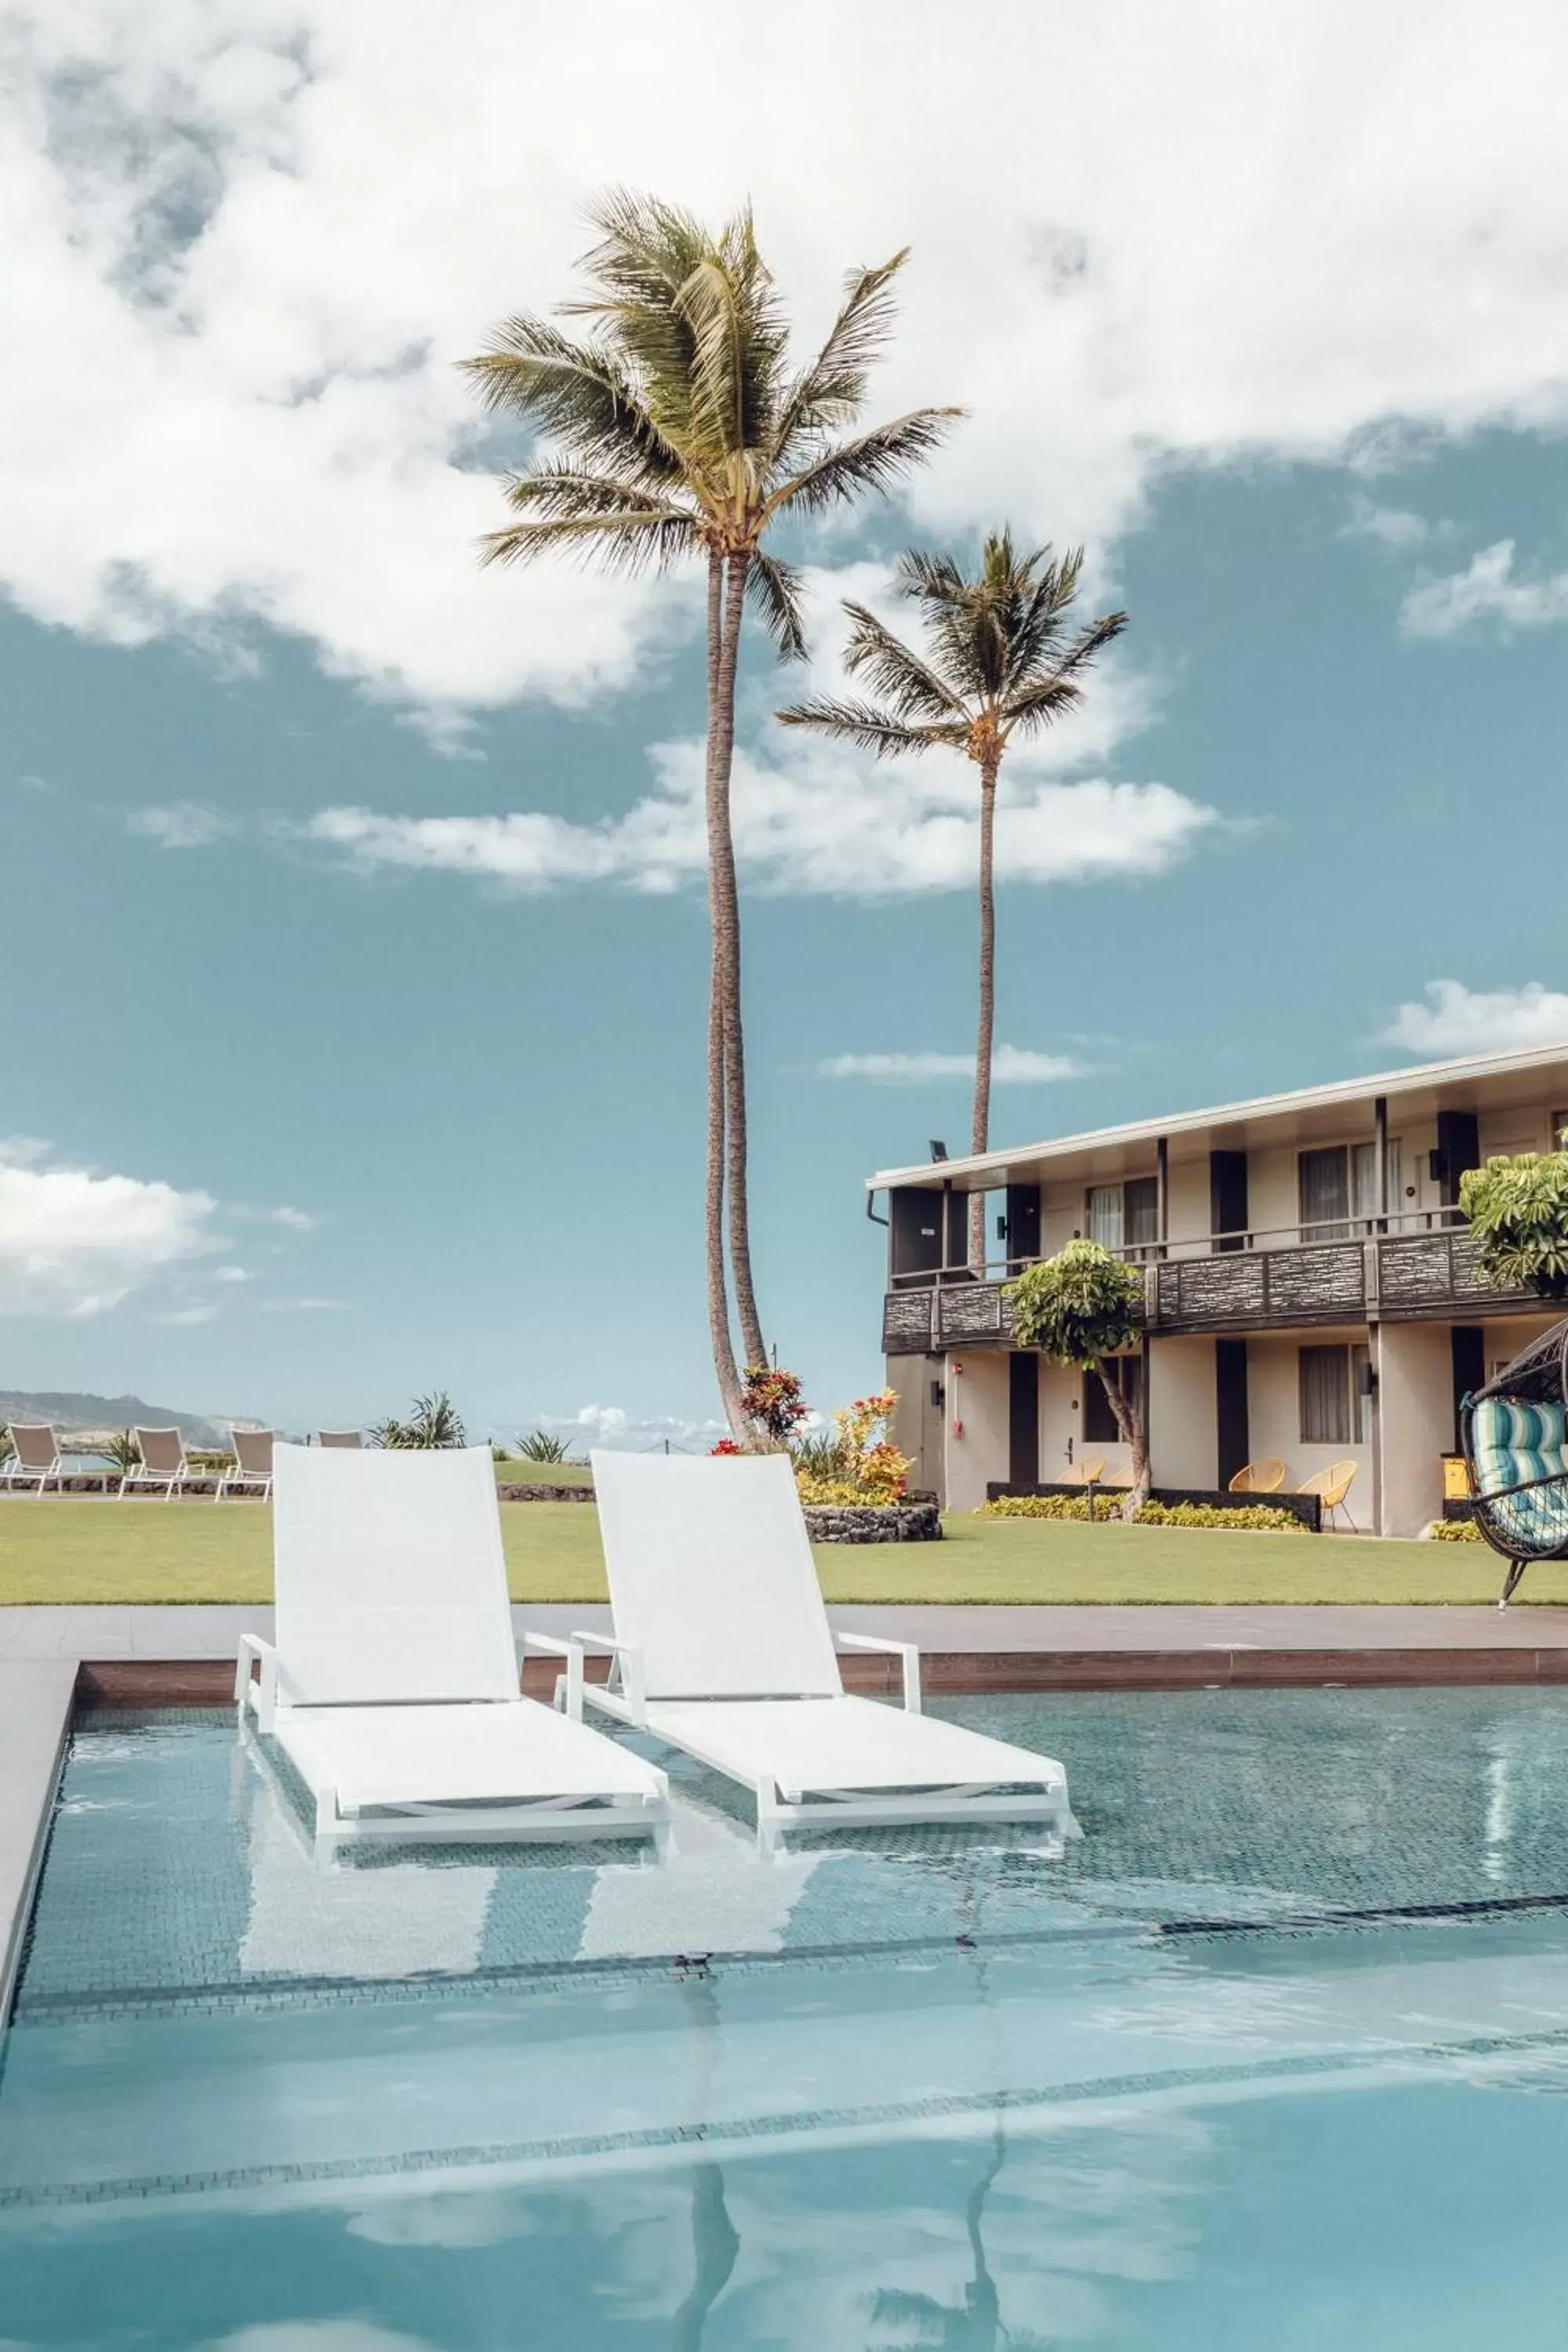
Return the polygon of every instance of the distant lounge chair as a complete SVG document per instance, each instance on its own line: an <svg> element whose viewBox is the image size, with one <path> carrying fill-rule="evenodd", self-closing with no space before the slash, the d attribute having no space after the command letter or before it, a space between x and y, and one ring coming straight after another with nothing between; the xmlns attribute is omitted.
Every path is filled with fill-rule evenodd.
<svg viewBox="0 0 1568 2352"><path fill-rule="evenodd" d="M149 1429L138 1427L134 1433L141 1457L139 1465L123 1474L119 1491L122 1497L130 1487L161 1487L171 1497L202 1474L192 1474L186 1461L182 1435L178 1428Z"/></svg>
<svg viewBox="0 0 1568 2352"><path fill-rule="evenodd" d="M1104 1482L1107 1463L1100 1457L1089 1457L1067 1467L1062 1484L1084 1486Z"/></svg>
<svg viewBox="0 0 1568 2352"><path fill-rule="evenodd" d="M363 1450L363 1435L359 1429L341 1431L321 1430L318 1433L318 1443L321 1447L329 1448Z"/></svg>
<svg viewBox="0 0 1568 2352"><path fill-rule="evenodd" d="M217 1500L236 1488L258 1489L263 1501L271 1496L275 1433L270 1431L247 1431L236 1429L231 1432L236 1467L219 1480L216 1490Z"/></svg>
<svg viewBox="0 0 1568 2352"><path fill-rule="evenodd" d="M1308 1477L1295 1491L1301 1496L1317 1496L1331 1529L1335 1514L1344 1508L1346 1497L1360 1466L1354 1460L1345 1459L1335 1463ZM1353 1531L1353 1526L1345 1508L1346 1527Z"/></svg>
<svg viewBox="0 0 1568 2352"><path fill-rule="evenodd" d="M489 1448L360 1452L278 1444L274 1462L275 1643L242 1636L236 1690L241 1722L275 1736L314 1798L316 1856L348 1840L383 1838L484 1842L668 1836L668 1786L663 1773L613 1740L521 1695ZM568 1645L529 1634L524 1643L565 1657Z"/></svg>
<svg viewBox="0 0 1568 2352"><path fill-rule="evenodd" d="M1049 1758L921 1714L919 1653L911 1644L832 1632L826 1619L790 1461L782 1455L715 1461L595 1451L592 1458L616 1625L614 1639L574 1633L559 1700L579 1719L584 1701L692 1756L755 1793L759 1845L768 1850L784 1828L947 1822L1051 1822L1063 1834L1077 1835L1062 1766ZM892 1654L903 1662L903 1708L845 1694L835 1654L837 1647ZM588 1649L610 1650L614 1661L609 1688L585 1684L583 1661Z"/></svg>
<svg viewBox="0 0 1568 2352"><path fill-rule="evenodd" d="M1284 1461L1275 1457L1264 1457L1245 1465L1228 1482L1227 1491L1234 1494L1276 1494L1283 1488L1288 1467Z"/></svg>
<svg viewBox="0 0 1568 2352"><path fill-rule="evenodd" d="M36 1493L41 1496L51 1479L58 1486L64 1475L55 1430L48 1425L8 1424L13 1454L0 1467L0 1478L7 1486L16 1482L32 1485Z"/></svg>

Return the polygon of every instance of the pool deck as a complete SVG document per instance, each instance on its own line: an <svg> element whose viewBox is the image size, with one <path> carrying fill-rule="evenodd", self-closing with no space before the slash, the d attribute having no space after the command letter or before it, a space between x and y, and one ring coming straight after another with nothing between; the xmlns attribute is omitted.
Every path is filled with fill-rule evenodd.
<svg viewBox="0 0 1568 2352"><path fill-rule="evenodd" d="M0 2025L7 2016L22 1939L73 1706L78 1668L73 1658L58 1657L24 1662L0 1657Z"/></svg>
<svg viewBox="0 0 1568 2352"><path fill-rule="evenodd" d="M837 1627L918 1643L931 1689L1174 1685L1358 1680L1384 1682L1568 1681L1568 1610L1526 1605L1503 1612L1489 1605L1446 1606L835 1606L828 1613ZM272 1611L264 1606L41 1606L0 1608L0 1662L74 1661L81 1666L86 1695L118 1699L223 1698L242 1633L272 1633ZM513 1610L517 1633L608 1632L609 1610L584 1604L531 1604ZM854 1686L879 1687L887 1674L875 1657L843 1662ZM557 1663L540 1657L529 1663L528 1687L553 1679Z"/></svg>

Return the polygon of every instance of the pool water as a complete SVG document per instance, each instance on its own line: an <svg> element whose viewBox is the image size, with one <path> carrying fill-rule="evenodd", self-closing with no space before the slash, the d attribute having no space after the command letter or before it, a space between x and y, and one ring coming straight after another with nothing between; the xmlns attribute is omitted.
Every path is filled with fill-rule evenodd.
<svg viewBox="0 0 1568 2352"><path fill-rule="evenodd" d="M293 1790L225 1717L91 1718L74 1741L0 2085L0 2347L114 2352L511 2352L514 2347L987 2352L1059 2345L1247 2352L1562 2346L1568 2273L1558 2214L1568 2135L1568 1706L1552 1691L1061 1696L939 1702L940 1711L1062 1757L1086 1833L1081 1847L949 1831L823 1838L763 1864L722 1785L682 1765L674 1860L439 1848L312 1870Z"/></svg>

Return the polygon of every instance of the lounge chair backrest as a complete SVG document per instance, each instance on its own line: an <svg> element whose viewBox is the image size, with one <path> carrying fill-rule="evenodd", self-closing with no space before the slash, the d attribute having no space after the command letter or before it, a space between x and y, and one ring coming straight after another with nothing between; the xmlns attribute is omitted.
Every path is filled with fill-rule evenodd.
<svg viewBox="0 0 1568 2352"><path fill-rule="evenodd" d="M138 1427L135 1433L143 1467L157 1475L177 1475L185 1466L184 1444L178 1428L148 1429Z"/></svg>
<svg viewBox="0 0 1568 2352"><path fill-rule="evenodd" d="M54 1428L46 1425L9 1424L9 1432L15 1453L14 1469L25 1473L40 1473L53 1469L59 1452Z"/></svg>
<svg viewBox="0 0 1568 2352"><path fill-rule="evenodd" d="M592 1464L617 1638L641 1649L648 1698L837 1696L843 1688L790 1461L784 1454L734 1458L647 1455L595 1450Z"/></svg>
<svg viewBox="0 0 1568 2352"><path fill-rule="evenodd" d="M270 1431L249 1431L235 1429L231 1433L237 1473L254 1478L268 1478L273 1473L274 1433Z"/></svg>
<svg viewBox="0 0 1568 2352"><path fill-rule="evenodd" d="M377 1451L300 1446L279 1442L274 1448L275 1619L280 1695L294 1705L515 1699L519 1683L492 1461L488 1447L444 1451Z"/></svg>
<svg viewBox="0 0 1568 2352"><path fill-rule="evenodd" d="M363 1450L363 1433L358 1429L347 1431L319 1431L319 1443L321 1447L349 1450Z"/></svg>

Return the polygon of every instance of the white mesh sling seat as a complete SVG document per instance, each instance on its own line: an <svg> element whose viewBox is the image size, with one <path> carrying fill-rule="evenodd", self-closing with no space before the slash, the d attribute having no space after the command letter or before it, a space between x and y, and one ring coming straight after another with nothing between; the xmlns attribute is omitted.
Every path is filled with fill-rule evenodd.
<svg viewBox="0 0 1568 2352"><path fill-rule="evenodd" d="M489 1450L360 1452L279 1444L274 1448L275 1643L242 1637L236 1689L241 1721L274 1736L314 1798L317 1852L352 1838L387 1837L494 1842L667 1835L668 1812L666 1776L612 1739L521 1695ZM563 1655L564 1645L525 1633L524 1644Z"/></svg>
<svg viewBox="0 0 1568 2352"><path fill-rule="evenodd" d="M911 1645L844 1633L839 1646L898 1654L904 1664L903 1707L845 1694L791 1466L784 1455L699 1459L595 1452L594 1475L615 1619L614 1641L579 1633L559 1697L572 1717L586 1703L647 1731L755 1792L759 1842L766 1848L785 1827L945 1822L1048 1822L1076 1836L1064 1769L1055 1759L921 1715L918 1652ZM608 1687L584 1682L584 1652L612 1650Z"/></svg>

